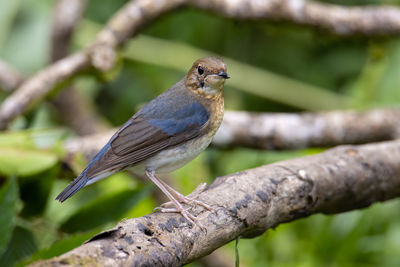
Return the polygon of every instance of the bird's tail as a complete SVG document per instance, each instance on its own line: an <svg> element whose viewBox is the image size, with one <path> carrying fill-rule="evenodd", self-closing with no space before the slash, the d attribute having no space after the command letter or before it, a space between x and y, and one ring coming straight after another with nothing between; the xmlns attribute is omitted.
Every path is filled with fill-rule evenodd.
<svg viewBox="0 0 400 267"><path fill-rule="evenodd" d="M86 171L84 171L61 192L56 198L56 200L60 200L58 201L63 202L67 199L73 195L86 185L88 181L88 178L86 174Z"/></svg>

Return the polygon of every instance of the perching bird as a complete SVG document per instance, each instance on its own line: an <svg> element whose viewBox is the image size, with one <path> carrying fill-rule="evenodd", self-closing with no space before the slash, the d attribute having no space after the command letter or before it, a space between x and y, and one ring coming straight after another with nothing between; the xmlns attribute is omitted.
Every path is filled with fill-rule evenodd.
<svg viewBox="0 0 400 267"><path fill-rule="evenodd" d="M58 195L56 199L63 202L85 186L107 177L116 172L129 168L135 173L144 174L157 185L172 202L176 208L161 208L161 212L175 212L179 213L192 223L197 220L180 204L198 204L208 208L206 204L199 201L190 199L177 192L155 176L156 173L166 173L176 170L192 160L202 152L210 143L223 119L224 105L222 90L226 79L230 78L226 71L226 65L221 59L213 57L206 57L196 61L184 78L142 108L117 131L77 178L72 182Z"/></svg>

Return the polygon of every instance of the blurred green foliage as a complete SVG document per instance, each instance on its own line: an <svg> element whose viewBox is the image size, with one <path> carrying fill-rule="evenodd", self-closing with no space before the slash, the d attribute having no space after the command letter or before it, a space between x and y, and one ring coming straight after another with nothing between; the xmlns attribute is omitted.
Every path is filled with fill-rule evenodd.
<svg viewBox="0 0 400 267"><path fill-rule="evenodd" d="M192 9L183 9L163 16L144 29L141 35L131 41L120 53L121 62L113 74L95 77L89 75L77 78L75 82L84 95L95 103L98 112L114 125L120 125L145 103L180 79L196 58L204 55L217 54L226 59L232 79L228 81L225 91L226 109L281 112L351 108L360 109L400 105L400 40L392 38L339 37L312 29L281 23L230 20ZM122 219L148 214L157 205L150 194L154 187L137 181L124 172L86 188L63 204L53 201L55 197L77 173L62 164L63 155L62 141L75 135L63 123L49 102L45 101L37 107L13 123L13 131L0 133L0 261L2 266L23 265L34 260L50 258L70 250L100 231L114 225ZM400 201L394 200L383 204L376 204L367 209L331 216L317 215L278 227L257 238L239 240L240 266L400 266ZM2 0L0 11L0 57L19 70L29 75L45 66L49 60L50 24L54 2L49 0ZM308 149L300 151L268 152L246 149L224 150L210 148L191 163L172 174L177 190L188 193L203 181L211 182L214 177L281 160L317 153L323 149ZM113 1L99 0L90 2L82 22L77 29L72 46L73 50L78 50L91 41L110 16L127 1ZM234 242L220 249L234 257ZM340 1L341 5L365 4L366 1ZM81 170L85 164L78 156L73 163ZM399 4L397 0L367 2ZM0 102L7 94L0 91ZM199 262L191 266L202 266Z"/></svg>

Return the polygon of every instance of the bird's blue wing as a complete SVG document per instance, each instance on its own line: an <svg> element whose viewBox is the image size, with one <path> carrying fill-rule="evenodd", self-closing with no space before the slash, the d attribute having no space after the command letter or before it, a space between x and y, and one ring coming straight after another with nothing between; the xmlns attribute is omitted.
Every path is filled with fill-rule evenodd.
<svg viewBox="0 0 400 267"><path fill-rule="evenodd" d="M197 129L200 130L202 126L206 124L209 118L208 112L206 110L199 102L194 102L183 106L178 109L173 110L173 112L166 112L156 117L152 116L144 116L147 120L152 126L156 127L165 133L171 136L179 134L184 132L188 130L193 130Z"/></svg>
<svg viewBox="0 0 400 267"><path fill-rule="evenodd" d="M206 109L198 102L193 102L186 104L173 107L166 109L162 112L153 113L140 111L137 116L131 119L117 134L111 142L111 146L114 153L121 156L131 153L133 158L136 150L138 152L147 147L146 154L150 156L166 146L173 146L193 138L202 134L202 132L209 119L209 115Z"/></svg>

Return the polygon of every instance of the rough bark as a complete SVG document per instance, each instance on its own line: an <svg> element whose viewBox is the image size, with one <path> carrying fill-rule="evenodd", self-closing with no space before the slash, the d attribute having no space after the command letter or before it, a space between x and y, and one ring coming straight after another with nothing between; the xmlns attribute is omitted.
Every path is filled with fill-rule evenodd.
<svg viewBox="0 0 400 267"><path fill-rule="evenodd" d="M210 186L200 186L191 196L212 205L212 212L196 206L193 212L207 230L203 231L196 226L192 226L178 214L165 214L157 212L138 218L129 219L121 222L114 228L97 235L81 246L65 254L49 260L37 262L32 266L71 266L75 265L128 266L177 266L188 263L210 253L217 248L239 237L250 238L261 234L270 228L274 228L280 224L318 213L331 214L366 207L375 202L388 200L400 196L400 140L357 146L341 146L317 155L280 162L217 178Z"/></svg>

